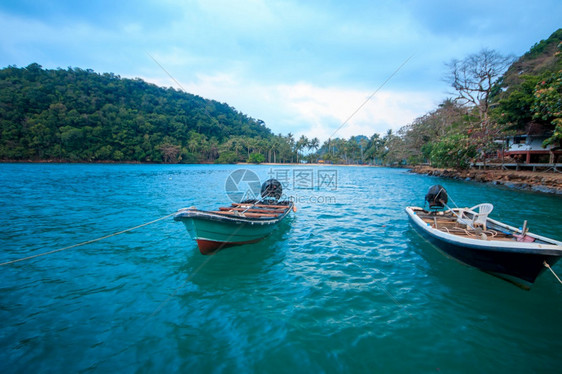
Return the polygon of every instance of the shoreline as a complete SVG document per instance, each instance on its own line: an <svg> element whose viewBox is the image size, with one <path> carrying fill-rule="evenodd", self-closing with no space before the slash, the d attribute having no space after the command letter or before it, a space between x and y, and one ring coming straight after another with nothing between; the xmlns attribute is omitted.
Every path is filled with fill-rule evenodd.
<svg viewBox="0 0 562 374"><path fill-rule="evenodd" d="M406 169L412 173L451 179L493 184L494 185L502 185L510 188L551 194L562 195L562 173L552 172L544 172L488 169L484 170L475 169L461 170L438 168L422 165L415 166L402 166L399 168ZM215 165L206 163L188 164L176 164L130 161L97 161L93 162L83 161L39 160L0 160L0 163L6 163L21 164L25 163L68 164L132 164L141 165L145 164L150 165ZM382 167L378 165L336 164L311 163L307 164L297 163L262 163L258 164L240 163L223 165L256 165L296 167L316 166L336 167Z"/></svg>
<svg viewBox="0 0 562 374"><path fill-rule="evenodd" d="M488 183L496 185L502 185L511 188L530 191L562 195L562 173L555 173L526 171L504 170L479 170L475 169L461 170L435 168L428 166L414 166L410 168L410 172L414 173L451 179L480 182L481 183Z"/></svg>
<svg viewBox="0 0 562 374"><path fill-rule="evenodd" d="M127 164L150 165L255 165L278 166L327 166L350 167L386 167L381 165L359 164L339 164L317 163L270 163L266 162L260 163L253 163L241 162L220 164L208 162L194 163L175 163L153 162L129 161L90 161L50 160L0 160L0 163L5 163L22 164L26 163L33 164L42 164L40 163L49 164Z"/></svg>

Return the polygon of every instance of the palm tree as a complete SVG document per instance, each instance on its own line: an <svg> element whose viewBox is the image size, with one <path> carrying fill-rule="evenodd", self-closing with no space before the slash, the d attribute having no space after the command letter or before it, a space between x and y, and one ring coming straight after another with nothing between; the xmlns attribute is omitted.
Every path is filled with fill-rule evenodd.
<svg viewBox="0 0 562 374"><path fill-rule="evenodd" d="M301 136L297 142L296 145L297 163L299 162L299 153L302 149L307 148L308 148L309 144L309 140L308 139L305 135L301 135Z"/></svg>
<svg viewBox="0 0 562 374"><path fill-rule="evenodd" d="M208 161L213 161L218 157L219 143L217 139L213 137L209 140L208 154L207 157Z"/></svg>
<svg viewBox="0 0 562 374"><path fill-rule="evenodd" d="M315 154L316 152L320 146L319 143L319 139L316 137L315 137L309 141L308 146L309 151L313 149Z"/></svg>
<svg viewBox="0 0 562 374"><path fill-rule="evenodd" d="M293 162L293 155L295 148L295 142L294 137L292 133L288 133L286 137L287 144L289 145L291 156L291 162Z"/></svg>
<svg viewBox="0 0 562 374"><path fill-rule="evenodd" d="M363 137L360 141L360 148L361 156L360 154L361 159L361 163L364 163L365 161L365 150L367 149L369 142L369 141L367 138Z"/></svg>

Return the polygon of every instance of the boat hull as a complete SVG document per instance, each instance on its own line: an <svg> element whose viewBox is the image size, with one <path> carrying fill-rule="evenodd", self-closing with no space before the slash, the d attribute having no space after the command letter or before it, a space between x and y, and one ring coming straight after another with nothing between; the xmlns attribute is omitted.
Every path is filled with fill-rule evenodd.
<svg viewBox="0 0 562 374"><path fill-rule="evenodd" d="M202 217L190 217L182 220L192 238L196 240L201 253L208 254L224 248L239 245L254 243L258 242L268 236L276 228L276 223L271 222L266 224L255 223L251 222L239 222L241 221L229 222L217 221L206 219Z"/></svg>
<svg viewBox="0 0 562 374"><path fill-rule="evenodd" d="M509 242L504 245L497 243L491 244L487 241L478 239L462 240L457 239L452 235L447 235L432 228L422 222L411 209L406 208L412 226L421 236L446 254L464 263L513 283L525 289L529 289L540 274L546 270L545 262L551 266L558 261L562 253L560 246L552 245L544 245L542 250L538 244L533 245L525 243Z"/></svg>
<svg viewBox="0 0 562 374"><path fill-rule="evenodd" d="M241 217L231 217L223 216L203 211L189 210L176 214L174 220L183 222L191 237L196 240L199 249L202 254L210 254L222 249L233 246L255 243L260 241L272 233L280 222L289 212L292 207L292 203L280 216L268 219L253 219Z"/></svg>

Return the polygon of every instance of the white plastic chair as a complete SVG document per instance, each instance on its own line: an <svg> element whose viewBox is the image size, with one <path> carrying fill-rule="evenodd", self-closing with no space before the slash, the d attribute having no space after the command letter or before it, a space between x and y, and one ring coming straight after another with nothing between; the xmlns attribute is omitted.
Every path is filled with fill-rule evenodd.
<svg viewBox="0 0 562 374"><path fill-rule="evenodd" d="M466 224L474 228L478 225L482 226L485 231L487 229L486 225L487 217L491 213L493 209L493 205L489 203L483 203L475 206L469 209L460 209L458 221L459 223ZM470 218L465 214L468 212L472 214L472 218Z"/></svg>

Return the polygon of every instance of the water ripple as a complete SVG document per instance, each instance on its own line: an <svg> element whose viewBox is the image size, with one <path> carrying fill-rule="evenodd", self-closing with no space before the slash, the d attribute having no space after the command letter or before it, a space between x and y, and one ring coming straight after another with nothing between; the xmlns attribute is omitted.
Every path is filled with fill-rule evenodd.
<svg viewBox="0 0 562 374"><path fill-rule="evenodd" d="M508 190L498 187L414 175L398 169L302 166L315 172L337 171L338 189L288 189L297 198L298 211L261 243L231 248L209 257L201 255L181 224L169 220L85 246L5 267L0 274L0 369L4 372L162 372L418 372L422 371L489 372L500 369L514 373L555 371L560 367L562 290L548 274L540 278L530 293L443 256L411 230L403 210L406 205L423 205L423 196L431 184L443 184L457 205L470 206L484 199L495 203L494 216L516 226L527 218L533 231L562 239L560 197ZM130 165L62 165L0 164L1 260L6 261L59 248L129 228L192 205L207 209L228 200L223 188L227 175L240 166ZM250 166L264 180L275 166Z"/></svg>

